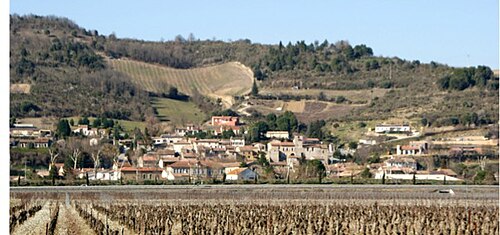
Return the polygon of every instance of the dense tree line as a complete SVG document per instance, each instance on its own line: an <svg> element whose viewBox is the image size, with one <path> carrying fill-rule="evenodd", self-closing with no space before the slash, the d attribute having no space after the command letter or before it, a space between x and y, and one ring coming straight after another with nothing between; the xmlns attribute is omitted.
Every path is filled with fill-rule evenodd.
<svg viewBox="0 0 500 235"><path fill-rule="evenodd" d="M483 66L479 66L475 67L463 68L458 68L454 69L451 75L444 76L438 80L438 84L441 89L448 90L463 90L472 87L487 88L493 90L498 90L498 77L494 77L493 71L489 67Z"/></svg>

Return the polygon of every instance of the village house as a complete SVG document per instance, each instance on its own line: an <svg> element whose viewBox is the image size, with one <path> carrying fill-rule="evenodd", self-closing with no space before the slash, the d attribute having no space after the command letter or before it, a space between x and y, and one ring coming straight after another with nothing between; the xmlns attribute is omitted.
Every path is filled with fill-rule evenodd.
<svg viewBox="0 0 500 235"><path fill-rule="evenodd" d="M140 167L158 167L159 165L159 156L153 153L147 153L142 156L139 157L137 161L137 166Z"/></svg>
<svg viewBox="0 0 500 235"><path fill-rule="evenodd" d="M399 155L420 155L427 154L430 145L429 142L425 141L412 141L407 145L397 145L396 148L396 154Z"/></svg>
<svg viewBox="0 0 500 235"><path fill-rule="evenodd" d="M238 117L228 116L212 116L211 121L211 125L214 126L235 126L239 125L239 119Z"/></svg>
<svg viewBox="0 0 500 235"><path fill-rule="evenodd" d="M445 181L443 180L452 181L461 181L462 179L457 178L457 174L451 170L447 169L439 169L436 171L418 171L409 173L401 171L395 171L389 172L381 170L376 173L374 177L376 179L381 179L385 176L385 179L406 180L424 180Z"/></svg>
<svg viewBox="0 0 500 235"><path fill-rule="evenodd" d="M185 138L182 136L171 135L163 134L164 135L160 135L160 137L153 137L154 143L155 144L170 144L179 142L184 140Z"/></svg>
<svg viewBox="0 0 500 235"><path fill-rule="evenodd" d="M275 162L279 162L286 161L287 157L294 156L295 156L295 144L292 142L270 141L272 142L269 142L267 147L268 151L267 157L269 161Z"/></svg>
<svg viewBox="0 0 500 235"><path fill-rule="evenodd" d="M108 131L105 129L92 128L87 125L79 125L75 127L72 127L72 132L76 134L80 134L84 136L93 137L102 137L108 134Z"/></svg>
<svg viewBox="0 0 500 235"><path fill-rule="evenodd" d="M37 136L42 137L52 137L52 130L42 129L39 130L39 135Z"/></svg>
<svg viewBox="0 0 500 235"><path fill-rule="evenodd" d="M216 162L210 161L202 161L194 159L185 159L176 162L166 167L164 177L170 180L200 180L212 178L219 178L223 176L224 170L222 166Z"/></svg>
<svg viewBox="0 0 500 235"><path fill-rule="evenodd" d="M173 143L172 146L175 152L180 154L181 153L183 149L194 149L193 145L189 142L185 141L178 141L180 142Z"/></svg>
<svg viewBox="0 0 500 235"><path fill-rule="evenodd" d="M238 135L242 134L241 131L241 126L226 126L222 125L220 126L213 126L212 129L214 135L219 135L223 134L224 131L234 131L232 132L236 135Z"/></svg>
<svg viewBox="0 0 500 235"><path fill-rule="evenodd" d="M290 137L289 132L287 131L269 131L265 133L266 138L273 139L289 139Z"/></svg>
<svg viewBox="0 0 500 235"><path fill-rule="evenodd" d="M178 157L163 157L162 159L161 157L158 163L159 167L161 168L165 168L170 165L180 160L180 158Z"/></svg>
<svg viewBox="0 0 500 235"><path fill-rule="evenodd" d="M90 180L111 181L115 181L120 179L120 172L115 170L109 169L97 169L95 172L93 168L86 168L86 170L82 170L78 172L77 177L81 179L86 178L88 174L89 181Z"/></svg>
<svg viewBox="0 0 500 235"><path fill-rule="evenodd" d="M375 130L376 133L395 133L410 132L411 130L410 126L406 124L401 125L391 124L378 124L380 125L376 125Z"/></svg>
<svg viewBox="0 0 500 235"><path fill-rule="evenodd" d="M417 162L412 158L394 158L394 157L385 161L384 160L385 167L389 169L394 168L407 168L413 170L411 171L416 171L417 169Z"/></svg>
<svg viewBox="0 0 500 235"><path fill-rule="evenodd" d="M10 136L13 137L39 137L40 135L40 130L32 125L33 124L15 124L13 128L10 128Z"/></svg>
<svg viewBox="0 0 500 235"><path fill-rule="evenodd" d="M260 143L254 143L251 145L253 145L255 150L258 152L266 152L267 150L266 148L268 147L264 144Z"/></svg>
<svg viewBox="0 0 500 235"><path fill-rule="evenodd" d="M245 146L245 139L241 137L231 137L230 140L230 144L231 146L240 147Z"/></svg>
<svg viewBox="0 0 500 235"><path fill-rule="evenodd" d="M306 138L303 136L295 135L293 141L294 142L283 142L275 140L268 143L267 152L267 158L273 162L286 161L289 166L298 165L299 159L303 158L306 160L312 160L316 159L321 160L324 164L328 164L328 158L333 154L332 147L322 144L317 138Z"/></svg>
<svg viewBox="0 0 500 235"><path fill-rule="evenodd" d="M340 178L355 177L359 175L364 169L364 167L355 163L338 163L334 164L328 165L326 167L326 174L328 177L335 178Z"/></svg>
<svg viewBox="0 0 500 235"><path fill-rule="evenodd" d="M475 145L454 145L449 147L449 154L452 155L460 155L477 154L481 154L483 153L483 149L482 148Z"/></svg>
<svg viewBox="0 0 500 235"><path fill-rule="evenodd" d="M252 180L256 179L257 175L255 172L250 169L245 167L246 168L238 168L231 171L226 174L226 180L232 181L236 181L238 180L242 181L247 180Z"/></svg>
<svg viewBox="0 0 500 235"><path fill-rule="evenodd" d="M199 156L194 150L190 149L182 149L181 154L180 152L181 159L197 159Z"/></svg>
<svg viewBox="0 0 500 235"><path fill-rule="evenodd" d="M158 155L159 158L164 158L171 157L169 158L176 157L175 151L172 149L158 149L154 152L153 153L157 155Z"/></svg>
<svg viewBox="0 0 500 235"><path fill-rule="evenodd" d="M19 139L18 144L19 147L24 148L46 148L50 147L52 143L52 139L51 138L43 137L44 138L26 139Z"/></svg>
<svg viewBox="0 0 500 235"><path fill-rule="evenodd" d="M193 141L193 143L194 149L198 149L199 146L201 146L209 148L220 148L224 146L220 143L220 140L216 139L199 139L201 140L197 140Z"/></svg>
<svg viewBox="0 0 500 235"><path fill-rule="evenodd" d="M55 163L54 166L56 168L57 174L59 177L63 177L65 174L66 173L64 169L64 163ZM49 165L49 173L52 167L52 165Z"/></svg>
<svg viewBox="0 0 500 235"><path fill-rule="evenodd" d="M144 180L159 180L163 177L162 176L163 169L158 167L122 167L120 170L120 177L124 180L135 180L139 181Z"/></svg>
<svg viewBox="0 0 500 235"><path fill-rule="evenodd" d="M193 134L197 133L201 131L199 127L198 127L193 124L187 124L185 128L175 128L175 134L178 136L184 136L188 134Z"/></svg>
<svg viewBox="0 0 500 235"><path fill-rule="evenodd" d="M255 161L258 157L257 151L255 151L254 146L248 145L249 146L245 146L237 147L236 150L237 153L244 158L245 162L250 162Z"/></svg>

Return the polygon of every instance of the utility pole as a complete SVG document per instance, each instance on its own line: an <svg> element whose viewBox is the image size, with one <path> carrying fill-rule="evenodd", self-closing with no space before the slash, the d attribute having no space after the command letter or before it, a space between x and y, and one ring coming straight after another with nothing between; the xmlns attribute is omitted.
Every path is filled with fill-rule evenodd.
<svg viewBox="0 0 500 235"><path fill-rule="evenodd" d="M393 63L391 59L390 65L389 78L389 80L392 80L392 63Z"/></svg>
<svg viewBox="0 0 500 235"><path fill-rule="evenodd" d="M25 156L24 172L24 178L26 182L26 174L27 164L27 160Z"/></svg>

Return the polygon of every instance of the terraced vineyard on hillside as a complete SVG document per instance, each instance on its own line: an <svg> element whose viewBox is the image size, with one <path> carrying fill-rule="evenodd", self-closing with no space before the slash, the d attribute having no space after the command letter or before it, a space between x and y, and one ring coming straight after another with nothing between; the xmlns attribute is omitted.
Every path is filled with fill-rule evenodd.
<svg viewBox="0 0 500 235"><path fill-rule="evenodd" d="M152 92L167 92L170 86L174 86L181 92L189 95L193 94L193 90L197 90L200 94L218 98L222 98L225 103L232 103L231 97L237 95L242 95L250 92L253 80L253 75L250 69L237 62L232 62L208 67L189 69L177 69L126 59L108 59L108 62L115 70L120 71L130 76L133 80L133 82L146 90Z"/></svg>

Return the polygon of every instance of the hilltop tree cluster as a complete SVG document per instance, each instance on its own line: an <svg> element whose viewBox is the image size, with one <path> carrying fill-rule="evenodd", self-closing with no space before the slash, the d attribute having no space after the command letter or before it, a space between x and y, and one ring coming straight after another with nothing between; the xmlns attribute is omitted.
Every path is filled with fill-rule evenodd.
<svg viewBox="0 0 500 235"><path fill-rule="evenodd" d="M463 90L472 87L487 88L491 90L498 90L499 84L498 78L493 77L493 71L489 67L483 66L479 66L477 67L461 68L453 69L452 75L447 75L442 77L438 82L441 89L448 90Z"/></svg>

